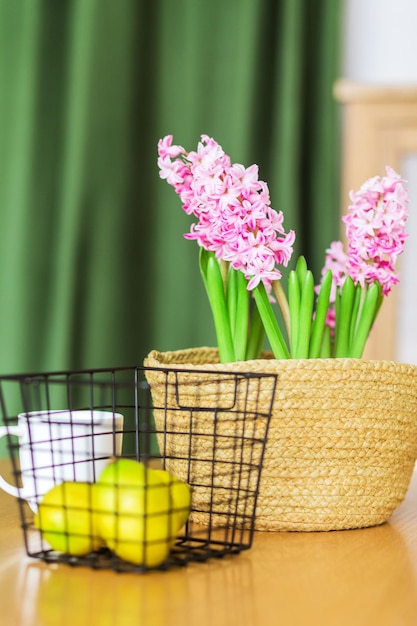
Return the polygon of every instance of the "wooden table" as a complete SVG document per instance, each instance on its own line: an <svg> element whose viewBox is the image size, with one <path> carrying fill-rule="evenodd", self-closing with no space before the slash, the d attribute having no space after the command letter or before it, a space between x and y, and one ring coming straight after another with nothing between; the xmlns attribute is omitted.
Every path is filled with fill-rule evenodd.
<svg viewBox="0 0 417 626"><path fill-rule="evenodd" d="M18 516L18 506L12 497L0 491L0 622L2 626L285 626L417 626L417 473L415 473L406 500L393 515L389 523L369 529L323 533L256 533L253 547L240 555L162 572L150 572L142 574L96 571L82 567L73 568L67 565L48 565L26 556ZM5 461L0 461L0 469L5 467Z"/></svg>

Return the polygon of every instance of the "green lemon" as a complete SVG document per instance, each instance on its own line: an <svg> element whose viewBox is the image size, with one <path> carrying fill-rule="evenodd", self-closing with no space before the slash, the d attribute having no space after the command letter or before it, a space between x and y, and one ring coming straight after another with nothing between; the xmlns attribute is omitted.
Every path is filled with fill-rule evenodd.
<svg viewBox="0 0 417 626"><path fill-rule="evenodd" d="M179 516L173 506L173 481L168 480L157 471L148 468L142 463L129 459L120 459L105 468L94 486L93 505L97 529L109 548L119 557L135 564L150 567L158 566L165 561L183 522L184 515Z"/></svg>
<svg viewBox="0 0 417 626"><path fill-rule="evenodd" d="M92 485L88 483L76 482L65 482L55 486L43 496L34 520L35 527L41 531L43 537L53 549L60 552L78 556L86 554L99 548L102 543L97 534L91 509L92 497Z"/></svg>

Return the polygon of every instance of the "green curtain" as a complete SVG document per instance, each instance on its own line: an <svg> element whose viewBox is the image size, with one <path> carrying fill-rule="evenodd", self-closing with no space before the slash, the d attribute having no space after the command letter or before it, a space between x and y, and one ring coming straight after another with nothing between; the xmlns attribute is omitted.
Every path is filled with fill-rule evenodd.
<svg viewBox="0 0 417 626"><path fill-rule="evenodd" d="M273 207L285 213L285 228L297 230L297 252L303 252L318 277L329 241L339 236L339 144L338 111L332 97L332 85L339 72L341 0L49 0L0 0L0 374L9 373L140 364L148 351L214 344L214 333L209 309L199 275L197 245L182 238L191 225L171 187L159 179L156 163L157 140L166 134L174 134L174 141L192 149L203 132L214 137L236 162L260 164L260 177L269 183Z"/></svg>

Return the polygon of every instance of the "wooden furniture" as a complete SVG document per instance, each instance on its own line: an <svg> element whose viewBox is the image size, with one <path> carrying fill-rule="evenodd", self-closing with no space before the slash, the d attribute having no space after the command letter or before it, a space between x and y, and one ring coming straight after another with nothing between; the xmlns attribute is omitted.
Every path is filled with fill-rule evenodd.
<svg viewBox="0 0 417 626"><path fill-rule="evenodd" d="M256 533L253 547L240 555L163 572L149 572L145 574L121 574L65 565L48 565L26 556L19 523L17 502L11 497L0 491L0 584L1 596L0 623L5 626L133 626L278 626L374 626L414 626L417 622L417 475L415 475L406 499L385 525L368 529L322 533ZM0 468L4 469L8 461L0 459Z"/></svg>
<svg viewBox="0 0 417 626"><path fill-rule="evenodd" d="M342 166L342 213L347 209L350 189L357 190L368 177L385 174L385 165L390 165L401 174L402 157L410 153L417 154L417 87L382 87L360 84L345 80L340 80L335 84L334 91L335 98L342 106L343 145ZM398 286L384 303L368 342L365 357L396 360Z"/></svg>

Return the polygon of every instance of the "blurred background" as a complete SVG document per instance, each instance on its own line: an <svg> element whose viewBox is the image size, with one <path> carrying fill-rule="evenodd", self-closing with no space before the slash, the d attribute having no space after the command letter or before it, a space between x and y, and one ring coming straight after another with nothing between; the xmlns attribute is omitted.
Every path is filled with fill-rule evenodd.
<svg viewBox="0 0 417 626"><path fill-rule="evenodd" d="M259 164L260 178L268 183L273 207L285 214L285 229L297 231L296 253L304 253L318 281L326 247L339 236L340 196L340 106L333 97L333 85L341 71L344 2L337 0L4 0L0 4L0 374L141 364L149 349L168 350L215 343L210 312L199 274L197 245L182 238L193 220L184 213L175 192L158 176L157 140L172 133L175 142L194 150L201 134L213 136L236 163Z"/></svg>

